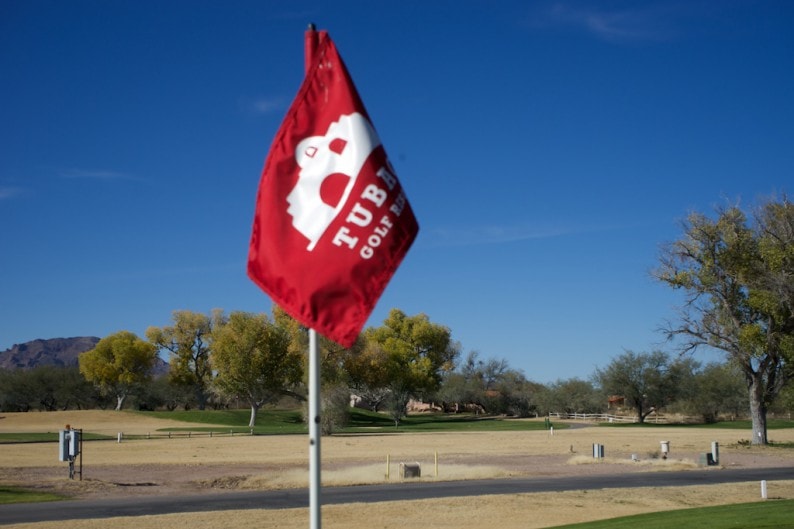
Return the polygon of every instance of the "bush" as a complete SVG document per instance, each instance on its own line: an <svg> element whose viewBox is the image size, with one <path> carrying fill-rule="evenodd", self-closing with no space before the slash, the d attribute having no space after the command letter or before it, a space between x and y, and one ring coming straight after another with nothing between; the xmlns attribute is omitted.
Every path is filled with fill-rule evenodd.
<svg viewBox="0 0 794 529"><path fill-rule="evenodd" d="M347 426L350 422L350 391L346 386L338 385L325 388L321 393L321 404L320 425L321 435L327 436ZM308 400L303 403L303 420L307 425L310 421Z"/></svg>

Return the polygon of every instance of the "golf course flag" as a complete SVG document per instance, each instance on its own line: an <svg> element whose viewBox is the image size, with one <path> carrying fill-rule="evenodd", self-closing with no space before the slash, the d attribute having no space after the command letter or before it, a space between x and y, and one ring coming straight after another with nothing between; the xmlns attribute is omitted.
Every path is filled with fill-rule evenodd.
<svg viewBox="0 0 794 529"><path fill-rule="evenodd" d="M298 322L346 347L352 346L381 295L418 233L418 225L411 207L344 64L327 32L309 29L306 39L306 74L302 85L275 137L264 166L259 186L248 260L248 276Z"/></svg>

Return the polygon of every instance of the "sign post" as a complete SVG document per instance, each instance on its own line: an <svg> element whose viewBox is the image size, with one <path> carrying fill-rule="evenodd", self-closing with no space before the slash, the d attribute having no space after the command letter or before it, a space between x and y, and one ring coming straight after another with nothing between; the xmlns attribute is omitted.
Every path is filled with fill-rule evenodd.
<svg viewBox="0 0 794 529"><path fill-rule="evenodd" d="M73 429L67 424L65 428L59 432L59 461L64 461L69 463L69 479L74 479L75 469L75 460L79 455L79 469L80 481L82 481L83 470L82 467L82 429Z"/></svg>

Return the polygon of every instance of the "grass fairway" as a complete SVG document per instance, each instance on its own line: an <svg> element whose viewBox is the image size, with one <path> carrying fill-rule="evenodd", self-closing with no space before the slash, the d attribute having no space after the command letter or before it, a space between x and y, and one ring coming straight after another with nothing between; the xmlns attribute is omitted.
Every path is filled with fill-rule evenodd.
<svg viewBox="0 0 794 529"><path fill-rule="evenodd" d="M56 501L66 499L66 497L52 493L28 490L16 487L0 486L0 504L39 502Z"/></svg>
<svg viewBox="0 0 794 529"><path fill-rule="evenodd" d="M740 504L724 506L696 508L630 516L626 517L561 526L556 529L633 529L637 527L644 529L667 529L671 527L696 527L700 529L726 529L730 528L777 529L794 528L794 520L791 515L794 511L794 499Z"/></svg>
<svg viewBox="0 0 794 529"><path fill-rule="evenodd" d="M235 410L208 410L135 412L140 415L153 418L190 423L190 427L173 426L169 428L160 429L162 431L221 431L219 427L239 433L250 433L251 429L248 426L251 411L243 409ZM252 432L257 435L271 435L302 434L308 431L302 420L300 410L263 409L258 412L256 424ZM206 424L206 427L196 427L197 424Z"/></svg>
<svg viewBox="0 0 794 529"><path fill-rule="evenodd" d="M17 433L0 433L0 444L31 443L56 443L60 440L58 432L19 432ZM97 440L102 440L111 439L113 436L95 434L85 431L82 437L84 441Z"/></svg>
<svg viewBox="0 0 794 529"><path fill-rule="evenodd" d="M352 409L349 425L337 433L400 433L423 432L485 432L542 430L546 428L542 422L521 420L499 417L482 417L466 414L455 415L441 414L417 414L404 417L399 426L395 426L394 421L386 415L358 409ZM191 423L190 427L170 427L167 431L220 431L218 426L224 426L237 433L250 432L247 426L250 415L250 410L207 410L140 412L136 413L152 418ZM257 435L305 434L308 430L302 419L302 412L297 409L288 410L264 409L259 411L253 433ZM555 428L567 428L567 425L560 423ZM207 426L196 428L195 424L207 424Z"/></svg>

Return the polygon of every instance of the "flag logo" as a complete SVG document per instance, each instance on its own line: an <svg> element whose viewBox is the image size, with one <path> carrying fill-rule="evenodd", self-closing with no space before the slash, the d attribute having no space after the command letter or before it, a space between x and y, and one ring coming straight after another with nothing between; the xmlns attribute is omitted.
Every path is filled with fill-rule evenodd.
<svg viewBox="0 0 794 529"><path fill-rule="evenodd" d="M332 123L324 136L312 136L301 141L296 149L295 158L301 169L297 183L286 199L289 205L287 212L293 217L292 225L309 240L307 249L311 251L347 202L356 179L367 158L380 143L376 133L367 119L359 113L341 116L339 120Z"/></svg>
<svg viewBox="0 0 794 529"><path fill-rule="evenodd" d="M305 79L276 136L267 157L260 181L248 258L248 276L286 311L300 322L346 347L352 345L418 233L418 224L404 191L345 66L327 32L321 31Z"/></svg>

